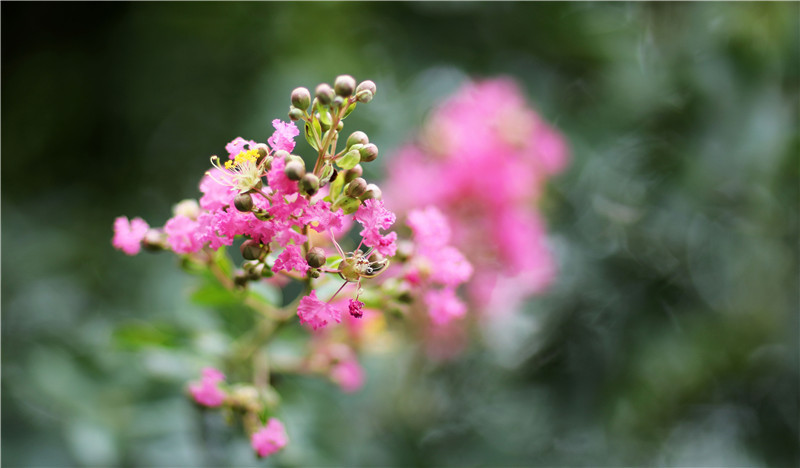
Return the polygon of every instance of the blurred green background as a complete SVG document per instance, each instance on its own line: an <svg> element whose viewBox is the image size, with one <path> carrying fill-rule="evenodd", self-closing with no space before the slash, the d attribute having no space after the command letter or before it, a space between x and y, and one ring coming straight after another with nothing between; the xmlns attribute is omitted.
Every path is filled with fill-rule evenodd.
<svg viewBox="0 0 800 468"><path fill-rule="evenodd" d="M425 362L412 347L365 359L369 382L359 394L342 395L330 384L315 379L286 379L280 389L291 443L283 453L259 464L307 465L790 466L798 465L798 268L800 3L544 3L2 3L2 458L5 466L212 466L257 464L245 439L214 413L202 415L182 395L183 385L228 344L215 307L193 305L188 298L196 279L181 273L171 255L126 256L110 248L112 218L124 214L162 225L175 201L198 196L197 183L212 155L237 136L266 141L272 118L285 118L291 88L329 82L341 72L378 83L377 99L357 111L347 125L365 130L382 149L371 176L382 175L381 162L418 127L431 107L469 77L514 76L539 111L566 135L574 152L571 168L551 183L542 202L561 272L555 287L531 301L515 319L487 325L481 341L454 363Z"/></svg>

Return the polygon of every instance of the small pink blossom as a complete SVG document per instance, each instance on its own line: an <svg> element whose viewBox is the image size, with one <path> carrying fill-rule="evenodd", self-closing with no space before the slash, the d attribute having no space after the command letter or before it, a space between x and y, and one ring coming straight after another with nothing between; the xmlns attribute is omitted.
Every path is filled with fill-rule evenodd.
<svg viewBox="0 0 800 468"><path fill-rule="evenodd" d="M331 321L341 322L341 313L333 305L321 301L316 297L316 293L313 289L310 294L302 298L298 307L298 315L302 324L307 324L315 330L326 325Z"/></svg>
<svg viewBox="0 0 800 468"><path fill-rule="evenodd" d="M199 227L199 222L182 215L177 215L167 221L164 227L167 236L167 241L170 245L175 253L184 254L196 252L202 248L203 244L196 237L196 232Z"/></svg>
<svg viewBox="0 0 800 468"><path fill-rule="evenodd" d="M352 358L341 361L333 366L330 372L330 377L341 389L344 393L352 393L361 389L364 385L365 377L363 369L356 359L353 356Z"/></svg>
<svg viewBox="0 0 800 468"><path fill-rule="evenodd" d="M310 267L302 254L301 248L296 245L288 245L281 254L279 254L274 264L273 269L274 272L283 271L289 271L294 270L304 274L307 272Z"/></svg>
<svg viewBox="0 0 800 468"><path fill-rule="evenodd" d="M297 127L294 123L289 123L283 122L278 119L271 121L275 131L268 141L273 150L284 150L291 153L295 146L294 138L300 133Z"/></svg>
<svg viewBox="0 0 800 468"><path fill-rule="evenodd" d="M349 299L349 311L350 315L356 318L361 318L363 315L363 310L364 303L355 299Z"/></svg>
<svg viewBox="0 0 800 468"><path fill-rule="evenodd" d="M114 235L112 241L113 246L128 255L136 255L141 249L141 242L144 238L150 226L142 219L137 217L130 221L126 217L122 216L115 219L114 226Z"/></svg>
<svg viewBox="0 0 800 468"><path fill-rule="evenodd" d="M262 427L251 436L251 445L253 449L257 453L259 457L267 457L277 452L287 445L288 439L285 429L282 423L275 418L270 418L265 426Z"/></svg>
<svg viewBox="0 0 800 468"><path fill-rule="evenodd" d="M466 312L466 306L455 294L455 292L450 288L439 290L430 290L425 294L424 299L427 306L429 315L433 323L437 325L446 325L453 320L463 317Z"/></svg>
<svg viewBox="0 0 800 468"><path fill-rule="evenodd" d="M233 199L238 192L233 187L232 181L225 185L219 182L228 182L231 178L229 173L213 167L201 180L199 185L200 191L204 194L199 201L200 206L204 209L210 211L221 209L226 206L232 204Z"/></svg>
<svg viewBox="0 0 800 468"><path fill-rule="evenodd" d="M284 173L285 161L279 157L272 160L271 168L267 174L268 183L270 188L274 191L277 196L293 194L298 192L298 182L290 180Z"/></svg>
<svg viewBox="0 0 800 468"><path fill-rule="evenodd" d="M244 146L248 146L251 150L257 143L252 140L246 140L241 137L238 137L226 145L225 149L229 154L229 158L232 159L241 152L246 150Z"/></svg>
<svg viewBox="0 0 800 468"><path fill-rule="evenodd" d="M389 257L393 256L396 251L396 244L397 234L393 232L384 236L380 234L380 229L387 229L395 222L396 218L395 214L385 208L383 201L372 199L368 199L359 207L355 214L355 219L364 227L360 233L363 239L363 244L369 247L373 247L382 255Z"/></svg>
<svg viewBox="0 0 800 468"><path fill-rule="evenodd" d="M223 404L227 394L219 386L225 379L224 375L219 370L209 367L203 369L201 381L190 384L189 389L192 396L198 404L209 407L217 407Z"/></svg>

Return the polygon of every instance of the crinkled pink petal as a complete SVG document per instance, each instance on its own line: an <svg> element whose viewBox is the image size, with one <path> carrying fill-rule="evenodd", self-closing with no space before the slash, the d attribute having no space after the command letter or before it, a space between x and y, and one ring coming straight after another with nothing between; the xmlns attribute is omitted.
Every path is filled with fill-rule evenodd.
<svg viewBox="0 0 800 468"><path fill-rule="evenodd" d="M272 136L268 139L268 143L272 148L274 150L284 150L291 153L295 146L294 138L299 134L299 130L295 124L290 122L283 122L279 119L276 119L271 122L275 130Z"/></svg>
<svg viewBox="0 0 800 468"><path fill-rule="evenodd" d="M209 211L220 209L228 205L231 205L237 192L232 186L221 184L220 181L224 182L230 180L230 175L224 171L214 168L201 179L199 186L200 190L204 195L200 198L199 203L202 208Z"/></svg>
<svg viewBox="0 0 800 468"><path fill-rule="evenodd" d="M196 237L196 232L200 225L198 222L182 215L177 215L168 220L163 229L167 235L167 241L170 245L173 251L180 254L184 254L196 252L204 246Z"/></svg>
<svg viewBox="0 0 800 468"><path fill-rule="evenodd" d="M130 221L126 217L122 216L115 219L114 226L114 235L112 241L113 246L128 255L136 255L141 249L141 242L149 229L149 225L142 219L137 217Z"/></svg>
<svg viewBox="0 0 800 468"><path fill-rule="evenodd" d="M247 149L252 148L257 144L254 140L246 140L241 137L238 137L226 145L225 149L229 154L229 159L234 159L236 155Z"/></svg>
<svg viewBox="0 0 800 468"><path fill-rule="evenodd" d="M332 321L339 323L341 319L341 315L340 311L330 304L323 302L318 299L313 289L310 294L302 298L298 307L298 315L302 324L307 324L315 330L326 325L328 323Z"/></svg>
<svg viewBox="0 0 800 468"><path fill-rule="evenodd" d="M251 436L251 445L254 451L261 457L267 457L277 452L287 445L288 439L285 429L282 423L275 418L270 418L265 426L262 427Z"/></svg>
<svg viewBox="0 0 800 468"><path fill-rule="evenodd" d="M209 407L217 407L222 405L227 395L218 385L225 380L225 376L219 370L208 367L203 369L202 374L202 378L200 382L196 382L189 385L189 390L196 402L201 405Z"/></svg>
<svg viewBox="0 0 800 468"><path fill-rule="evenodd" d="M282 271L289 271L294 270L304 274L307 272L310 267L303 256L301 248L296 245L287 245L282 253L279 254L275 262L272 270L275 272Z"/></svg>

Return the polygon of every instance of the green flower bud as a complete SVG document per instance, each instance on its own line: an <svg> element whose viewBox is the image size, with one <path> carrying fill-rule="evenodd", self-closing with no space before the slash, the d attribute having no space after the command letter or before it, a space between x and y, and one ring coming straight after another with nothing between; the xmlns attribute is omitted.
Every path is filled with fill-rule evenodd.
<svg viewBox="0 0 800 468"><path fill-rule="evenodd" d="M352 76L348 75L340 75L335 79L334 86L335 92L338 96L347 97L352 95L356 87L356 80Z"/></svg>
<svg viewBox="0 0 800 468"><path fill-rule="evenodd" d="M308 276L313 279L319 278L321 275L321 274L320 270L311 268L313 269L311 269L308 270Z"/></svg>
<svg viewBox="0 0 800 468"><path fill-rule="evenodd" d="M371 102L374 96L373 95L370 91L361 91L356 95L357 101L365 104Z"/></svg>
<svg viewBox="0 0 800 468"><path fill-rule="evenodd" d="M301 180L305 173L305 169L303 165L296 161L289 161L286 165L284 169L285 174L290 180L297 181Z"/></svg>
<svg viewBox="0 0 800 468"><path fill-rule="evenodd" d="M315 91L315 95L316 97L322 105L326 106L330 104L334 98L334 91L329 84L323 83L318 85Z"/></svg>
<svg viewBox="0 0 800 468"><path fill-rule="evenodd" d="M252 196L248 193L239 193L234 199L234 205L237 210L241 212L250 212L253 207L253 203Z"/></svg>
<svg viewBox="0 0 800 468"><path fill-rule="evenodd" d="M243 258L247 260L256 260L262 255L263 249L260 243L252 239L248 239L240 245L240 250Z"/></svg>
<svg viewBox="0 0 800 468"><path fill-rule="evenodd" d="M376 86L374 82L370 80L366 80L361 82L356 89L356 94L366 91L370 92L373 96L376 94L377 90Z"/></svg>
<svg viewBox="0 0 800 468"><path fill-rule="evenodd" d="M343 169L347 170L351 169L360 162L361 157L359 151L354 149L352 149L344 154L341 158L337 160L337 165Z"/></svg>
<svg viewBox="0 0 800 468"><path fill-rule="evenodd" d="M378 156L379 151L376 145L372 144L368 144L361 148L360 151L361 157L361 161L366 162L370 162L375 160Z"/></svg>
<svg viewBox="0 0 800 468"><path fill-rule="evenodd" d="M291 121L297 121L303 118L304 115L303 110L299 109L295 107L290 107L290 109L288 115Z"/></svg>
<svg viewBox="0 0 800 468"><path fill-rule="evenodd" d="M345 190L345 194L350 197L357 198L366 192L367 188L367 182L362 178L359 177L352 180L348 185L347 189Z"/></svg>
<svg viewBox="0 0 800 468"><path fill-rule="evenodd" d="M298 87L293 90L291 94L291 102L293 106L301 110L307 110L310 105L311 99L310 93L308 89L304 87Z"/></svg>
<svg viewBox="0 0 800 468"><path fill-rule="evenodd" d="M365 201L369 199L373 199L380 200L382 197L382 193L380 189L377 185L373 184L368 184L365 191L359 198L360 200Z"/></svg>
<svg viewBox="0 0 800 468"><path fill-rule="evenodd" d="M290 156L290 155L287 151L283 150L276 150L273 154L274 159L275 158L284 159Z"/></svg>
<svg viewBox="0 0 800 468"><path fill-rule="evenodd" d="M344 104L346 99L341 96L337 96L333 99L332 103L332 107L336 108L337 109L341 108Z"/></svg>
<svg viewBox="0 0 800 468"><path fill-rule="evenodd" d="M309 195L314 195L318 191L320 186L320 182L318 177L311 173L306 173L300 180L300 184L299 184L301 191Z"/></svg>
<svg viewBox="0 0 800 468"><path fill-rule="evenodd" d="M306 260L309 265L313 268L319 268L326 264L326 257L325 253L323 249L319 247L315 247L310 249L306 256Z"/></svg>
<svg viewBox="0 0 800 468"><path fill-rule="evenodd" d="M346 144L346 148L349 149L356 144L367 145L369 142L368 136L364 132L360 131L354 131L348 138Z"/></svg>
<svg viewBox="0 0 800 468"><path fill-rule="evenodd" d="M259 155L259 161L265 157L269 154L269 148L266 144L260 143L255 145L254 149L256 149Z"/></svg>
<svg viewBox="0 0 800 468"><path fill-rule="evenodd" d="M346 171L344 177L345 175L345 183L349 183L356 178L363 176L363 170L362 165L358 164L351 169Z"/></svg>
<svg viewBox="0 0 800 468"><path fill-rule="evenodd" d="M342 120L340 120L337 124L337 131L341 131L343 128L344 124Z"/></svg>

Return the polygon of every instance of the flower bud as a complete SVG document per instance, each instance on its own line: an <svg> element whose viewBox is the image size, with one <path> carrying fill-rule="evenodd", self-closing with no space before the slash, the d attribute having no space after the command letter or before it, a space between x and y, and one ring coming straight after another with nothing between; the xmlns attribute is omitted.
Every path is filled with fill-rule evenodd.
<svg viewBox="0 0 800 468"><path fill-rule="evenodd" d="M358 164L350 170L345 171L345 183L349 183L356 178L363 176L363 170L362 165Z"/></svg>
<svg viewBox="0 0 800 468"><path fill-rule="evenodd" d="M334 86L335 92L338 96L347 97L352 95L356 87L356 80L352 76L348 75L340 75L335 79Z"/></svg>
<svg viewBox="0 0 800 468"><path fill-rule="evenodd" d="M301 110L307 110L310 105L311 98L310 93L308 89L304 87L298 87L293 90L291 94L291 102L293 106Z"/></svg>
<svg viewBox="0 0 800 468"><path fill-rule="evenodd" d="M253 206L253 202L252 197L249 193L239 193L234 199L234 205L237 210L241 212L248 212L252 211Z"/></svg>
<svg viewBox="0 0 800 468"><path fill-rule="evenodd" d="M166 248L166 241L167 237L165 233L157 229L149 229L142 240L141 244L144 249L153 252L167 249Z"/></svg>
<svg viewBox="0 0 800 468"><path fill-rule="evenodd" d="M314 195L319 189L319 178L311 173L306 173L300 180L300 190L309 195Z"/></svg>
<svg viewBox="0 0 800 468"><path fill-rule="evenodd" d="M346 99L341 96L337 96L333 99L332 104L332 106L337 109L341 108L344 104L345 100Z"/></svg>
<svg viewBox="0 0 800 468"><path fill-rule="evenodd" d="M259 143L255 145L254 150L255 148L259 155L259 159L261 159L265 157L269 154L269 148L266 144L260 143Z"/></svg>
<svg viewBox="0 0 800 468"><path fill-rule="evenodd" d="M332 101L334 97L334 91L329 84L323 83L318 85L315 91L315 95L316 97L322 105L329 105Z"/></svg>
<svg viewBox="0 0 800 468"><path fill-rule="evenodd" d="M367 188L367 182L362 178L359 177L352 180L349 184L345 192L346 195L350 197L357 198L366 192Z"/></svg>
<svg viewBox="0 0 800 468"><path fill-rule="evenodd" d="M372 144L368 144L360 149L361 157L361 161L368 162L374 161L378 155L378 149L376 145Z"/></svg>
<svg viewBox="0 0 800 468"><path fill-rule="evenodd" d="M234 285L240 288L244 288L246 285L248 281L248 276L245 272L241 270L237 270L235 273L234 278Z"/></svg>
<svg viewBox="0 0 800 468"><path fill-rule="evenodd" d="M321 275L321 274L320 270L311 268L313 269L311 269L308 270L308 276L313 279L319 278Z"/></svg>
<svg viewBox="0 0 800 468"><path fill-rule="evenodd" d="M198 217L200 213L200 209L199 205L197 201L192 199L188 199L180 202L173 207L173 212L175 216L181 215L194 220Z"/></svg>
<svg viewBox="0 0 800 468"><path fill-rule="evenodd" d="M360 131L354 131L348 138L346 144L346 148L349 149L356 144L367 145L369 142L368 136L364 132Z"/></svg>
<svg viewBox="0 0 800 468"><path fill-rule="evenodd" d="M249 239L241 244L240 249L243 258L247 260L256 260L262 255L263 249L260 243L252 239Z"/></svg>
<svg viewBox="0 0 800 468"><path fill-rule="evenodd" d="M319 247L315 247L310 249L306 256L306 260L309 265L313 268L318 268L326 264L326 257L325 253L323 249Z"/></svg>
<svg viewBox="0 0 800 468"><path fill-rule="evenodd" d="M365 104L370 102L373 98L373 94L369 91L361 91L356 95L357 101Z"/></svg>
<svg viewBox="0 0 800 468"><path fill-rule="evenodd" d="M291 121L297 121L303 118L304 115L302 110L295 107L290 107L290 109L288 115Z"/></svg>
<svg viewBox="0 0 800 468"><path fill-rule="evenodd" d="M374 199L379 200L382 198L382 194L381 190L377 185L373 184L368 184L365 192L358 198L363 201L370 199Z"/></svg>
<svg viewBox="0 0 800 468"><path fill-rule="evenodd" d="M301 180L305 173L305 169L303 165L296 161L289 161L284 168L284 173L290 180L297 181Z"/></svg>
<svg viewBox="0 0 800 468"><path fill-rule="evenodd" d="M290 156L289 152L282 150L278 149L273 154L273 158L284 159Z"/></svg>
<svg viewBox="0 0 800 468"><path fill-rule="evenodd" d="M368 91L374 96L377 91L376 85L373 81L369 80L364 80L366 81L361 82L356 89L356 94L360 93L364 91Z"/></svg>
<svg viewBox="0 0 800 468"><path fill-rule="evenodd" d="M341 119L337 124L337 129L336 127L337 132L342 130L344 125L343 121Z"/></svg>

